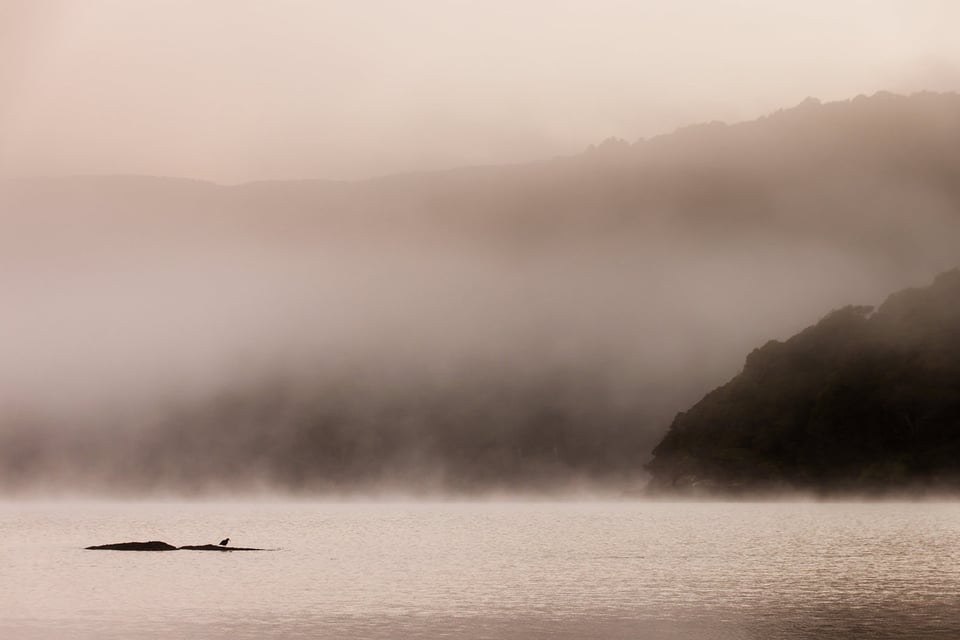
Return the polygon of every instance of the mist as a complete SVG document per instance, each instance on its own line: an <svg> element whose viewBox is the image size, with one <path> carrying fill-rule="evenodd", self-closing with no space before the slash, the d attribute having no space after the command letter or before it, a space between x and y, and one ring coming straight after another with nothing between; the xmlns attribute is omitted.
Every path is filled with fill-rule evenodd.
<svg viewBox="0 0 960 640"><path fill-rule="evenodd" d="M960 48L953 30L960 8L947 0L775 3L750 0L651 2L597 0L592 2L429 0L400 4L382 0L363 2L245 2L122 1L4 0L0 14L0 175L134 174L185 177L231 184L268 179L357 179L409 171L536 160L575 153L610 136L635 141L699 122L752 120L813 95L830 102L885 89L903 93L960 89Z"/></svg>
<svg viewBox="0 0 960 640"><path fill-rule="evenodd" d="M960 98L953 94L881 95L828 104L812 101L743 125L703 125L634 144L611 140L578 155L533 163L404 175L361 181L260 182L228 187L200 181L133 177L55 178L8 181L3 186L0 279L6 307L0 330L0 432L4 491L64 490L118 493L235 491L469 493L496 491L637 490L644 482L643 463L675 414L741 369L746 353L771 338L785 338L841 305L877 302L892 290L922 282L955 264L960 221L956 216Z"/></svg>
<svg viewBox="0 0 960 640"><path fill-rule="evenodd" d="M0 0L0 638L538 638L960 638L960 568L953 553L960 528L960 118L960 3L947 0L413 0Z"/></svg>

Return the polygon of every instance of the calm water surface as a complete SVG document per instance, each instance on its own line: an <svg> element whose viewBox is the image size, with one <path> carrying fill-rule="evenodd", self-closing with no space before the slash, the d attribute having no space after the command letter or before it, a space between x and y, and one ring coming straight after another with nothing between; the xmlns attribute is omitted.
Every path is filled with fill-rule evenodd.
<svg viewBox="0 0 960 640"><path fill-rule="evenodd" d="M960 504L639 503L325 504L7 504L0 506L0 638L344 638L622 638L627 639L960 638ZM270 547L273 551L241 553L84 551L84 545L157 538L177 545L215 542L228 535L236 545Z"/></svg>

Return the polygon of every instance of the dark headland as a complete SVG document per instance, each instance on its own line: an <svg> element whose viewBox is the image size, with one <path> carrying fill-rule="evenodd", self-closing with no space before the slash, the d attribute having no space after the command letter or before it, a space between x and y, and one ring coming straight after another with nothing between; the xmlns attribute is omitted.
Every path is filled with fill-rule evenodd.
<svg viewBox="0 0 960 640"><path fill-rule="evenodd" d="M895 292L878 308L852 305L835 311L785 342L771 341L749 354L742 372L675 418L666 436L653 451L649 489L654 493L700 495L766 493L799 491L823 495L864 494L954 494L960 490L960 269L940 274L930 287Z"/></svg>
<svg viewBox="0 0 960 640"><path fill-rule="evenodd" d="M177 547L161 541L149 541L147 542L129 542L92 546L86 547L87 550L108 550L131 551L165 551L188 550L229 552L230 551L262 551L266 549L222 546L213 544L199 545L189 545Z"/></svg>

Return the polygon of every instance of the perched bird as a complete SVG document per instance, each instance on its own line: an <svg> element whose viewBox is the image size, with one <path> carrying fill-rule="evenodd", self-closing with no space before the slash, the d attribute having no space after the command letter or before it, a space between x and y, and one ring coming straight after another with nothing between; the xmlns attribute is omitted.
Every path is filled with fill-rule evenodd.
<svg viewBox="0 0 960 640"><path fill-rule="evenodd" d="M229 538L225 538L218 544L221 546L226 546L229 542L230 539Z"/></svg>

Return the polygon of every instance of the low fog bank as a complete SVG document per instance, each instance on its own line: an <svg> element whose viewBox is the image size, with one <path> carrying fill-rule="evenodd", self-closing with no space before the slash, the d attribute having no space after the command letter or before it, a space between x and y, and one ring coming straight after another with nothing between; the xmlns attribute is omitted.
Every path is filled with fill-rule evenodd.
<svg viewBox="0 0 960 640"><path fill-rule="evenodd" d="M740 307L750 294L741 289L729 303L717 296L727 278L744 279L757 264L748 261L714 275L700 253L683 258L687 294L674 295L655 274L631 278L623 274L645 273L656 246L639 258L619 242L507 259L494 253L446 248L416 256L402 248L318 249L318 254L262 250L241 260L229 247L207 242L202 256L171 252L170 260L125 262L125 272L106 269L111 251L92 257L90 244L83 246L83 260L68 275L19 271L19 298L4 323L13 329L3 370L3 467L10 486L57 478L73 488L92 481L110 487L180 486L185 489L270 485L297 490L406 486L418 490L524 487L542 489L557 482L639 483L642 461L675 410L723 377L761 325L791 327L795 321L782 307L757 311L752 330L742 326Z"/></svg>
<svg viewBox="0 0 960 640"><path fill-rule="evenodd" d="M697 127L631 145L612 141L577 157L530 165L468 169L357 182L254 183L233 188L182 180L125 177L54 179L4 184L0 216L0 287L5 305L0 330L0 488L9 493L45 488L122 493L286 490L307 493L361 492L632 491L644 484L643 464L675 414L739 370L748 351L771 338L785 338L837 307L854 302L875 305L891 290L921 283L955 263L960 232L960 97L927 94L908 98L885 95L828 105L809 103L753 123Z"/></svg>

